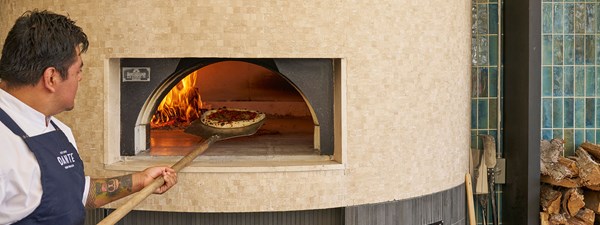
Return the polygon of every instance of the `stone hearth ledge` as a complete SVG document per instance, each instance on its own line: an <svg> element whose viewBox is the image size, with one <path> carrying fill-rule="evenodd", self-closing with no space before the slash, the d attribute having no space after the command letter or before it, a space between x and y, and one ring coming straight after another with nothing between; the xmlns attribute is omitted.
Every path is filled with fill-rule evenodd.
<svg viewBox="0 0 600 225"><path fill-rule="evenodd" d="M288 172L311 171L340 170L345 169L345 164L332 160L331 156L270 156L262 157L248 156L242 157L238 156L234 157L226 156L204 156L200 155L192 162L187 167L183 168L181 172L201 173L206 172L237 172ZM141 171L151 166L166 165L173 165L184 156L132 156L130 157L123 157L121 161L105 165L105 169L119 171Z"/></svg>

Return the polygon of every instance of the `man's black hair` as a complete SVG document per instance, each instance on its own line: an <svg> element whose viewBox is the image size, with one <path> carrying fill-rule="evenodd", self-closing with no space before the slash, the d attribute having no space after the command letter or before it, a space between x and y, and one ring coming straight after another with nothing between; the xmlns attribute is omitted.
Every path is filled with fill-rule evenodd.
<svg viewBox="0 0 600 225"><path fill-rule="evenodd" d="M81 53L85 52L89 45L87 36L80 27L76 26L74 21L65 16L44 10L44 11L33 10L25 12L22 16L17 19L14 25L7 35L0 60L0 78L10 86L36 85L46 68L53 67L57 69L63 79L67 79L67 72L69 67L76 59L77 53L76 49L79 45Z"/></svg>

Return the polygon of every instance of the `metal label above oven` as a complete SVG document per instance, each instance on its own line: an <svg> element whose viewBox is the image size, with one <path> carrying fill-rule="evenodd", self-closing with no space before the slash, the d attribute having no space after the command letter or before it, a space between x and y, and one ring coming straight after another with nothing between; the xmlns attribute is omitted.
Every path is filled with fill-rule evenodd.
<svg viewBox="0 0 600 225"><path fill-rule="evenodd" d="M150 67L123 67L122 70L122 82L149 82L150 80L150 71L151 71Z"/></svg>

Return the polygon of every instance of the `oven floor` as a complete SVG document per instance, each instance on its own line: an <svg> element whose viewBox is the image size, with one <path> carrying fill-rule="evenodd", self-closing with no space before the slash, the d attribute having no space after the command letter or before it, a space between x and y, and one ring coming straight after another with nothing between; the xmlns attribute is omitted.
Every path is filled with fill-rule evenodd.
<svg viewBox="0 0 600 225"><path fill-rule="evenodd" d="M208 156L287 156L320 155L319 151L314 149L313 142L313 134L314 126L311 117L286 117L272 118L267 117L265 123L257 133L251 136L231 139L217 142L211 145L203 155ZM138 155L163 156L176 156L185 155L199 146L203 141L201 137L185 133L180 129L174 130L151 130L151 146L150 150Z"/></svg>

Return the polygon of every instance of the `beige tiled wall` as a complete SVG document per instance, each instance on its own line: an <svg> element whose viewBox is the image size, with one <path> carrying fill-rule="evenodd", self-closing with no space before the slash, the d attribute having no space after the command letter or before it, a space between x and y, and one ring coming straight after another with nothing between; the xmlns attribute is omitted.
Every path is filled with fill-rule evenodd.
<svg viewBox="0 0 600 225"><path fill-rule="evenodd" d="M104 79L106 59L126 57L199 57L344 58L346 63L346 120L347 134L344 169L285 172L271 172L181 173L179 183L172 191L160 196L152 196L140 205L140 209L213 212L294 210L345 206L388 201L419 196L445 190L463 183L468 164L470 101L470 1L410 0L373 1L367 0L290 0L286 1L266 0L151 0L139 1L65 0L61 1L41 0L10 1L0 0L0 35L3 39L17 17L27 9L40 8L68 14L88 33L92 46L84 56L85 69L74 111L62 114L60 118L73 127L86 168L86 173L93 176L112 176L124 173L104 169Z"/></svg>

